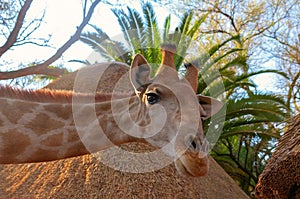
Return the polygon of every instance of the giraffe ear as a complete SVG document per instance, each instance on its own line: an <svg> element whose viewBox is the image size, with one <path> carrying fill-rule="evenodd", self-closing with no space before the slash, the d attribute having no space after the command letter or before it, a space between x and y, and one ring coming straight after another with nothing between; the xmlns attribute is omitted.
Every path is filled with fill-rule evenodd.
<svg viewBox="0 0 300 199"><path fill-rule="evenodd" d="M143 86L147 85L150 83L151 83L150 75L151 69L148 63L144 57L140 54L137 54L134 58L132 64L130 68L130 80L136 92L141 92L141 89L143 89Z"/></svg>
<svg viewBox="0 0 300 199"><path fill-rule="evenodd" d="M200 112L201 112L201 118L205 120L206 119L207 119L221 110L223 106L223 103L220 101L214 98L206 96L203 96L198 94L197 96L199 101L199 103L201 107L202 108Z"/></svg>

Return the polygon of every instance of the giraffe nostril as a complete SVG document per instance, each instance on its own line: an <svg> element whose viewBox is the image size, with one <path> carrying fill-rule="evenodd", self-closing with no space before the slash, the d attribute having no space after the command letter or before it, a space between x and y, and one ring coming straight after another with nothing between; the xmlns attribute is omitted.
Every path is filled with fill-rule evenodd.
<svg viewBox="0 0 300 199"><path fill-rule="evenodd" d="M196 136L194 135L189 135L191 136L187 136L185 142L186 146L191 150L194 152L198 152L199 148L199 141L198 141Z"/></svg>
<svg viewBox="0 0 300 199"><path fill-rule="evenodd" d="M195 141L193 140L192 139L191 145L195 151L197 149L197 145Z"/></svg>

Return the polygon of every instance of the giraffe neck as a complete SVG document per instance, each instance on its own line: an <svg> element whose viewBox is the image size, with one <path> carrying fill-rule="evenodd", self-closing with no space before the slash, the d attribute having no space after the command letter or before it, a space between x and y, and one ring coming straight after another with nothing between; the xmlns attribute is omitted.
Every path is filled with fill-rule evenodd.
<svg viewBox="0 0 300 199"><path fill-rule="evenodd" d="M65 93L49 91L42 92L13 90L9 88L0 87L0 164L19 163L48 161L67 158L95 152L105 149L114 145L135 141L145 142L141 139L138 139L124 133L118 126L115 121L116 116L112 114L111 103L111 95L98 96L95 103L82 103L88 97L81 95L78 96L79 102L70 103L74 95L70 92ZM129 107L134 107L138 100L136 96L128 97L116 100L120 103L131 103ZM118 114L122 114L122 109L120 109Z"/></svg>

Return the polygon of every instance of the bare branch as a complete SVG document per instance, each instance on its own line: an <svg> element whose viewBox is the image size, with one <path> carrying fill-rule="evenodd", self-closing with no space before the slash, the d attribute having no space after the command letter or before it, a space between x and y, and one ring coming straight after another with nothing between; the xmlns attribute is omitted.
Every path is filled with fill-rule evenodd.
<svg viewBox="0 0 300 199"><path fill-rule="evenodd" d="M58 49L56 53L42 64L48 66L59 58L60 58L63 53L73 44L78 40L79 40L80 36L81 33L83 29L88 23L91 17L94 10L97 5L101 0L96 0L91 6L86 16L84 17L82 22L77 29L75 33L62 47Z"/></svg>
<svg viewBox="0 0 300 199"><path fill-rule="evenodd" d="M293 98L292 93L295 88L298 78L299 80L300 74L300 70L293 78L291 83L288 89L290 90L288 90L287 101L287 106L290 107L291 103L291 99Z"/></svg>
<svg viewBox="0 0 300 199"><path fill-rule="evenodd" d="M83 29L89 21L95 8L97 5L101 0L95 0L90 7L88 12L74 34L67 42L58 49L54 55L44 62L40 64L38 64L34 66L21 69L14 71L4 72L0 72L0 78L1 80L5 80L19 77L28 75L39 74L43 74L51 76L58 77L64 74L66 71L65 69L55 68L49 68L50 63L51 64L61 57L62 54L73 44L80 38L80 35Z"/></svg>
<svg viewBox="0 0 300 199"><path fill-rule="evenodd" d="M24 30L19 33L19 37L17 41L15 42L18 43L24 41L29 38L29 36L33 34L33 32L34 32L38 29L39 29L45 16L45 9L41 17L33 20L24 28L22 29ZM43 39L38 39L41 40ZM35 27L32 27L33 26Z"/></svg>
<svg viewBox="0 0 300 199"><path fill-rule="evenodd" d="M198 9L198 11L203 12L207 12L220 14L224 16L229 19L232 26L236 32L239 32L235 24L235 22L233 18L233 17L228 14L224 12L219 8L215 5L214 4L214 9Z"/></svg>
<svg viewBox="0 0 300 199"><path fill-rule="evenodd" d="M49 35L49 38L45 39L29 39L22 41L18 41L15 45L15 46L19 46L27 44L31 44L36 46L45 47L54 48L49 45L48 44L49 40L50 42L51 35ZM40 41L42 42L39 42Z"/></svg>
<svg viewBox="0 0 300 199"><path fill-rule="evenodd" d="M215 12L218 13L222 14L223 15L229 19L231 23L232 26L237 33L239 32L239 31L236 26L235 23L233 16L231 16L228 14L222 11L220 8L216 7L214 8L216 8Z"/></svg>
<svg viewBox="0 0 300 199"><path fill-rule="evenodd" d="M83 19L86 15L87 1L88 0L85 0L83 4Z"/></svg>
<svg viewBox="0 0 300 199"><path fill-rule="evenodd" d="M3 80L11 79L24 76L36 74L39 75L45 75L50 76L57 77L65 73L66 71L66 69L57 68L53 67L54 68L49 67L45 67L41 64L31 67L27 67L19 70L6 72L0 72L0 79Z"/></svg>
<svg viewBox="0 0 300 199"><path fill-rule="evenodd" d="M14 27L5 44L1 47L0 48L0 58L17 40L17 38L23 24L25 16L33 0L26 0L20 11L18 15L17 20Z"/></svg>
<svg viewBox="0 0 300 199"><path fill-rule="evenodd" d="M227 34L231 36L233 35L228 32L224 30L218 29L215 30L203 31L198 31L202 34L211 34L220 33Z"/></svg>

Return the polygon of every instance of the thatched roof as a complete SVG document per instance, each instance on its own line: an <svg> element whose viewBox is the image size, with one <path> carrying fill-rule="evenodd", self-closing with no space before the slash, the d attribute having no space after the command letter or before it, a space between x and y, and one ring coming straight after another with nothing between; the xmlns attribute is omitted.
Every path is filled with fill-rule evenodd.
<svg viewBox="0 0 300 199"><path fill-rule="evenodd" d="M173 164L154 172L137 174L121 172L113 169L104 165L91 155L85 155L85 156L52 162L17 165L0 165L0 198L70 198L74 199L91 198L115 198L119 199L144 198L175 198L182 199L187 198L226 199L246 199L248 197L219 165L210 157L210 168L207 176L195 178L191 177L186 177L179 175ZM134 143L125 146L135 151L149 149L150 146ZM117 157L113 154L109 154L115 158L123 158Z"/></svg>
<svg viewBox="0 0 300 199"><path fill-rule="evenodd" d="M126 92L133 91L131 83L127 80L130 80L128 75L129 69L128 65L122 63L116 62L118 63L113 62L108 65L103 63L82 68L79 73L76 71L65 75L53 81L44 88L56 90L64 89L63 90L74 90L74 81L80 82L80 86L85 89L84 92L94 92L93 88L96 86L96 91L101 93L122 92Z"/></svg>
<svg viewBox="0 0 300 199"><path fill-rule="evenodd" d="M280 140L277 148L272 156L269 160L263 172L260 176L259 181L256 187L256 198L278 198L282 199L287 198L300 198L300 114L292 119L289 124L287 130L283 136Z"/></svg>
<svg viewBox="0 0 300 199"><path fill-rule="evenodd" d="M80 198L116 198L120 199L143 198L178 198L182 199L186 198L231 199L242 199L249 198L238 186L230 176L210 157L210 168L207 176L195 178L180 176L172 164L154 172L137 174L121 172L106 166L91 155L85 155L85 156L45 163L41 163L17 165L0 165L0 198ZM112 92L112 85L118 84L117 91L123 91L131 87L128 77L125 77L125 81L119 81L120 77L127 73L129 67L125 66L115 65L106 69L104 76L99 76L99 67L95 66L82 70L85 74L82 81L83 87L98 83L97 91L102 92ZM72 90L74 85L74 80L76 76L76 72L67 75L55 81L46 87L53 89L65 89ZM149 150L154 150L148 145L135 143L131 143L121 148L136 152L143 152ZM120 159L125 158L114 154L104 154L100 152L100 158L109 158ZM88 92L92 90L84 90Z"/></svg>

